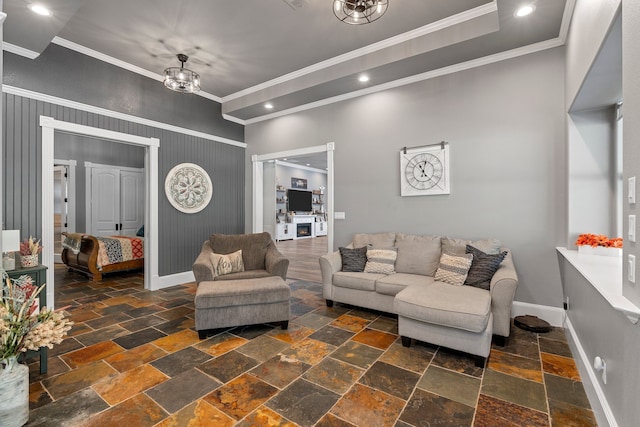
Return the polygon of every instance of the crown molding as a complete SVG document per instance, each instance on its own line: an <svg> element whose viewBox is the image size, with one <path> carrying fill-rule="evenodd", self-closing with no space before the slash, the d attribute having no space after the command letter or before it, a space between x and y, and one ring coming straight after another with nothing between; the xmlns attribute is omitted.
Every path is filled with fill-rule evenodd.
<svg viewBox="0 0 640 427"><path fill-rule="evenodd" d="M244 120L244 124L247 125L315 108L374 93L399 87L426 80L498 62L533 53L561 46L565 43L558 38L556 38L492 55L419 74L389 82L379 85L366 88L329 98L291 108L266 115Z"/></svg>
<svg viewBox="0 0 640 427"><path fill-rule="evenodd" d="M492 2L437 21L418 28L369 45L364 47L329 59L248 88L226 96L222 98L222 103L227 102L270 87L296 79L301 77L360 57L393 46L403 43L428 34L437 32L447 28L487 14L492 13L497 11L497 5L496 0Z"/></svg>
<svg viewBox="0 0 640 427"><path fill-rule="evenodd" d="M33 59L37 58L40 54L39 53L19 46L3 41L2 46L3 51L5 51L21 56L25 57L29 59Z"/></svg>
<svg viewBox="0 0 640 427"><path fill-rule="evenodd" d="M41 93L7 85L2 85L2 92L31 99L37 100L75 109L140 124L169 131L218 142L243 148L247 147L246 143L194 130L172 125L165 123L143 118L77 102Z"/></svg>
<svg viewBox="0 0 640 427"><path fill-rule="evenodd" d="M161 82L165 79L162 75L145 69L94 50L71 41L55 36L52 41L53 43L110 64ZM219 97L204 91L199 91L193 94L194 95L199 96L221 103L222 99Z"/></svg>
<svg viewBox="0 0 640 427"><path fill-rule="evenodd" d="M565 8L562 20L558 38L562 41L562 44L564 44L567 38L571 20L575 9L575 5L577 0L566 0Z"/></svg>

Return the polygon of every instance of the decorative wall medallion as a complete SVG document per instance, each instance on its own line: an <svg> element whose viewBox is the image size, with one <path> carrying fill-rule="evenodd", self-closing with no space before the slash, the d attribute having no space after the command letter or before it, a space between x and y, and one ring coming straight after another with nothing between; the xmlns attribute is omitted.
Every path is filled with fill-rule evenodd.
<svg viewBox="0 0 640 427"><path fill-rule="evenodd" d="M428 146L402 149L400 153L400 168L401 196L437 195L450 193L449 170L449 145L445 142Z"/></svg>
<svg viewBox="0 0 640 427"><path fill-rule="evenodd" d="M212 197L213 191L213 186L210 178L206 171L198 165L190 163L183 163L175 166L167 175L165 182L165 192L170 203L178 210L185 213L196 213L204 209L209 203Z"/></svg>

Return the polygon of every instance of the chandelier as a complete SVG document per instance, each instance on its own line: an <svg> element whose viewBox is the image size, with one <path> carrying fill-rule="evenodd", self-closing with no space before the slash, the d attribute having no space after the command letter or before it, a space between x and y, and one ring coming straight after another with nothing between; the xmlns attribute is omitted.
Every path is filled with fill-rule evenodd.
<svg viewBox="0 0 640 427"><path fill-rule="evenodd" d="M184 68L184 63L188 61L188 56L183 54L178 54L177 57L181 63L180 67L169 67L164 70L164 83L165 87L178 92L185 93L193 93L200 90L200 76L194 71Z"/></svg>
<svg viewBox="0 0 640 427"><path fill-rule="evenodd" d="M374 21L380 18L386 11L390 0L334 0L334 8L333 8L335 16L341 21L349 24L356 25L366 24Z"/></svg>

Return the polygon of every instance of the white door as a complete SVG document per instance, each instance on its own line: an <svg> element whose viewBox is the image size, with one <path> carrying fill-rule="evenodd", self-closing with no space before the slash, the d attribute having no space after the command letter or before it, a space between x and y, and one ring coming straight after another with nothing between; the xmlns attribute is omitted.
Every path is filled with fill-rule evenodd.
<svg viewBox="0 0 640 427"><path fill-rule="evenodd" d="M61 263L62 241L63 237L61 233L68 231L68 195L67 174L67 170L66 166L54 166L54 262Z"/></svg>
<svg viewBox="0 0 640 427"><path fill-rule="evenodd" d="M120 234L119 230L120 202L120 173L119 169L104 168L91 168L91 234L98 236L107 236Z"/></svg>
<svg viewBox="0 0 640 427"><path fill-rule="evenodd" d="M263 166L263 231L269 232L271 236L275 241L276 237L276 173L275 162L266 162Z"/></svg>
<svg viewBox="0 0 640 427"><path fill-rule="evenodd" d="M144 196L145 192L144 179L144 173L138 172L123 170L120 173L120 234L124 235L135 236L139 228L143 225L144 217Z"/></svg>

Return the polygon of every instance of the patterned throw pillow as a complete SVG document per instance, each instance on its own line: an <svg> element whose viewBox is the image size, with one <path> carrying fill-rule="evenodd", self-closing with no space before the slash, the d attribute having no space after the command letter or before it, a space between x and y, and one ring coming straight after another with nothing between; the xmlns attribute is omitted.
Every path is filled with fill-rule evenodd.
<svg viewBox="0 0 640 427"><path fill-rule="evenodd" d="M363 272L367 261L367 246L362 247L353 249L344 247L339 247L340 252L342 261L342 272Z"/></svg>
<svg viewBox="0 0 640 427"><path fill-rule="evenodd" d="M212 256L212 263L214 270L216 276L226 275L231 273L242 272L244 271L244 266L242 256L242 250L239 250L230 254L223 255L214 253Z"/></svg>
<svg viewBox="0 0 640 427"><path fill-rule="evenodd" d="M378 249L372 248L368 248L367 253L366 251L367 260L364 271L368 273L391 274L395 274L395 263L397 256L397 248Z"/></svg>
<svg viewBox="0 0 640 427"><path fill-rule="evenodd" d="M464 284L487 290L490 290L490 281L508 252L504 251L498 254L488 254L470 245L466 245L466 252L473 255L473 261Z"/></svg>
<svg viewBox="0 0 640 427"><path fill-rule="evenodd" d="M444 252L440 258L440 264L435 275L435 280L444 282L461 287L464 283L473 259L473 254L466 254L458 256Z"/></svg>

